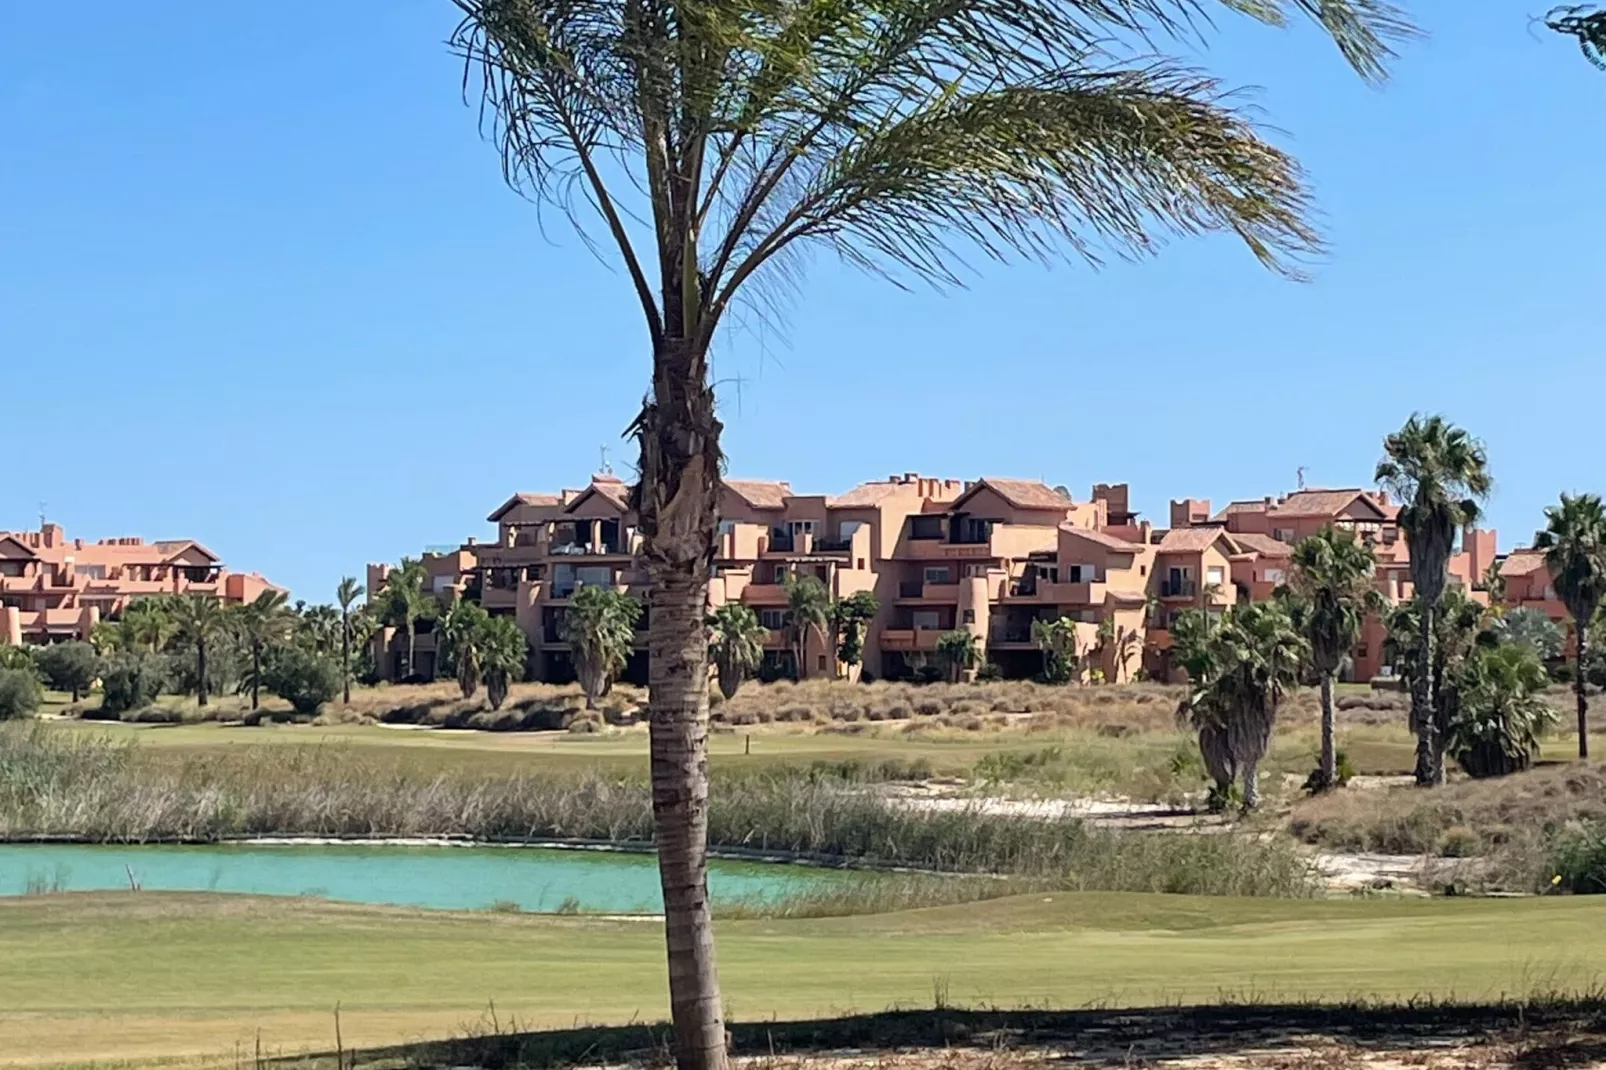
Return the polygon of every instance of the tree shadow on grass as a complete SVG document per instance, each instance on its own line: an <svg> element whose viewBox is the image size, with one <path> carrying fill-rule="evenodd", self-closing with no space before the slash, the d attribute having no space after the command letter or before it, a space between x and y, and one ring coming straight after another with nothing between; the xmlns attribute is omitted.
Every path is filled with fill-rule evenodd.
<svg viewBox="0 0 1606 1070"><path fill-rule="evenodd" d="M1476 1004L1415 1001L1398 1004L1233 1003L1124 1010L977 1010L971 1009L897 1010L824 1019L732 1023L729 1032L737 1055L791 1057L830 1053L855 1053L869 1056L920 1049L1039 1050L1080 1066L1125 1067L1188 1058L1297 1050L1336 1044L1372 1051L1420 1051L1500 1037L1517 1043L1512 1067L1529 1070L1582 1066L1606 1054L1606 995ZM526 1032L488 1016L477 1035L344 1053L346 1067L470 1068L524 1070L581 1065L672 1065L666 1024L644 1024ZM338 1065L335 1051L283 1061L301 1067Z"/></svg>

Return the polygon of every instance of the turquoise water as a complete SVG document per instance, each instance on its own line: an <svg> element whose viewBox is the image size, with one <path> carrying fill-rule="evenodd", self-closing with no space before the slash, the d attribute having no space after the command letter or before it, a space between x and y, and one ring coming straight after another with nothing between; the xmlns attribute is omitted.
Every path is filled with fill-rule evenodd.
<svg viewBox="0 0 1606 1070"><path fill-rule="evenodd" d="M0 845L0 897L47 891L127 890L132 876L144 890L221 892L284 896L314 896L341 901L448 909L475 909L510 903L528 911L552 911L577 905L582 911L617 912L661 912L661 898L655 859L649 855L524 848L215 845L192 846ZM715 903L761 899L772 900L840 878L834 873L799 866L712 862L709 891Z"/></svg>

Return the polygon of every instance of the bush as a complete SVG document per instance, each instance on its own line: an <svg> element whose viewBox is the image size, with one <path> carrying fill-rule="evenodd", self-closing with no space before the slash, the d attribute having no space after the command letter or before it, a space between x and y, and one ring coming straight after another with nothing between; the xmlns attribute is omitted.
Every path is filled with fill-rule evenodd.
<svg viewBox="0 0 1606 1070"><path fill-rule="evenodd" d="M10 720L30 715L38 708L42 695L38 679L33 672L23 669L0 669L0 720Z"/></svg>
<svg viewBox="0 0 1606 1070"><path fill-rule="evenodd" d="M1606 894L1606 825L1592 824L1565 834L1557 839L1552 854L1552 867L1556 886L1576 894Z"/></svg>
<svg viewBox="0 0 1606 1070"><path fill-rule="evenodd" d="M296 713L303 716L314 716L325 703L332 701L341 691L341 674L338 666L329 659L298 647L287 647L274 650L263 665L263 684L268 690L289 702Z"/></svg>
<svg viewBox="0 0 1606 1070"><path fill-rule="evenodd" d="M45 646L37 654L35 659L40 672L52 688L69 692L76 703L101 675L106 666L92 645L82 640Z"/></svg>
<svg viewBox="0 0 1606 1070"><path fill-rule="evenodd" d="M116 656L107 665L102 677L104 694L102 708L106 713L115 714L140 709L155 701L166 682L166 660L157 655L128 653Z"/></svg>

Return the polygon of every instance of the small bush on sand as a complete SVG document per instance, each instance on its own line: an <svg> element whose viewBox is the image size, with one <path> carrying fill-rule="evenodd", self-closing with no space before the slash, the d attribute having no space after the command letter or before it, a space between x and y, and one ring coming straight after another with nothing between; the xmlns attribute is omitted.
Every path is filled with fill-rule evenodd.
<svg viewBox="0 0 1606 1070"><path fill-rule="evenodd" d="M290 646L275 650L265 661L263 672L263 684L272 692L287 701L299 716L314 717L324 704L333 700L341 691L340 669L329 659L299 647Z"/></svg>

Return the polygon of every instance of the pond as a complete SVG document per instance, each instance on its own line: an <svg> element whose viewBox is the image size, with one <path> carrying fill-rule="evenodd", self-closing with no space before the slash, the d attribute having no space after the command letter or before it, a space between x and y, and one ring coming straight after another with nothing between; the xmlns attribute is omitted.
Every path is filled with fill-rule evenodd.
<svg viewBox="0 0 1606 1070"><path fill-rule="evenodd" d="M62 891L127 890L135 883L144 890L220 892L283 896L312 896L341 901L448 909L474 909L514 905L526 911L575 910L614 913L658 913L663 908L654 856L582 850L436 846L294 845L127 846L121 845L0 845L0 897ZM715 903L775 901L842 878L838 873L794 865L713 861L710 866L710 894Z"/></svg>

